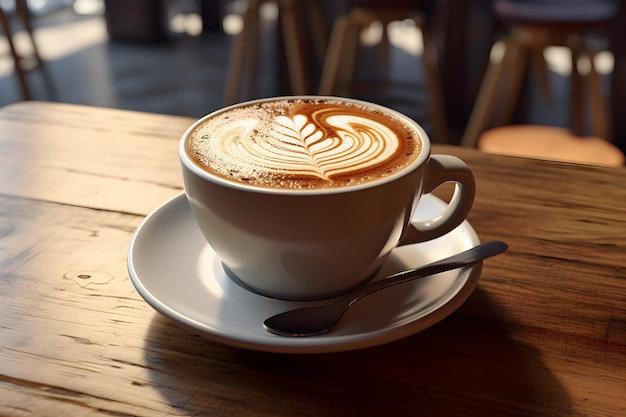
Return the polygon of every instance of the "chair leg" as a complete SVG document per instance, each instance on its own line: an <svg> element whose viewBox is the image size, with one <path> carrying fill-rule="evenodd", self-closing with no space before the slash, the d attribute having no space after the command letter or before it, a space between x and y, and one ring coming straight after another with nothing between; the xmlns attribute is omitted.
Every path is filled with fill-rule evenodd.
<svg viewBox="0 0 626 417"><path fill-rule="evenodd" d="M572 131L576 136L585 136L584 128L583 109L584 104L583 95L583 78L578 67L578 62L582 55L580 42L576 41L570 45L571 55L571 63L572 67L571 78L571 98L570 96L571 106L570 120Z"/></svg>
<svg viewBox="0 0 626 417"><path fill-rule="evenodd" d="M330 95L335 94L335 90L342 62L343 55L346 48L349 22L347 16L343 15L336 18L332 31L325 57L320 81L319 90L319 95Z"/></svg>
<svg viewBox="0 0 626 417"><path fill-rule="evenodd" d="M9 20L5 13L0 8L0 24L1 24L7 40L14 63L17 78L24 100L29 100L32 98L26 78L26 71L22 67L21 62L21 58L18 53L13 40Z"/></svg>
<svg viewBox="0 0 626 417"><path fill-rule="evenodd" d="M241 32L236 35L232 42L227 70L227 78L224 91L223 104L228 105L235 103L238 99L238 93L243 72L244 67L247 42L250 37L257 38L259 34L252 32L253 21L255 17L254 9L258 10L258 2L251 0L248 4L248 9L242 14L243 26Z"/></svg>
<svg viewBox="0 0 626 417"><path fill-rule="evenodd" d="M384 82L383 87L384 91L389 91L388 86L390 83L390 55L391 46L389 38L389 33L388 22L380 22L382 25L382 32L380 41L376 48L379 78ZM370 25L374 23L373 21Z"/></svg>
<svg viewBox="0 0 626 417"><path fill-rule="evenodd" d="M339 67L338 94L344 96L348 96L352 95L357 74L357 63L359 60L359 53L361 50L361 44L360 37L362 30L371 23L371 15L361 9L357 9L349 14L343 50L343 65Z"/></svg>
<svg viewBox="0 0 626 417"><path fill-rule="evenodd" d="M48 70L47 64L45 62L41 57L37 43L35 39L33 26L32 25L30 12L26 0L16 0L16 10L21 19L29 37L33 50L33 54L36 63L36 67L39 69L50 98L54 99L58 97L53 81Z"/></svg>
<svg viewBox="0 0 626 417"><path fill-rule="evenodd" d="M260 1L252 1L249 3L254 3L250 9L250 13L247 20L248 26L246 33L246 37L245 48L247 48L248 53L247 82L246 80L247 90L245 98L249 99L253 97L257 94L257 85L259 64L261 27L260 8Z"/></svg>
<svg viewBox="0 0 626 417"><path fill-rule="evenodd" d="M439 72L439 62L436 43L429 27L425 24L420 25L416 20L416 23L421 29L423 40L423 61L425 69L425 79L429 103L430 103L430 115L433 121L433 130L436 136L434 141L440 143L447 143L448 139L447 125L445 113L445 108L443 100L443 93L442 84Z"/></svg>
<svg viewBox="0 0 626 417"><path fill-rule="evenodd" d="M502 125L508 123L512 120L515 109L517 104L524 79L528 69L528 62L530 54L529 46L519 42L514 42L510 49L512 53L508 57L506 62L507 68L505 72L507 79L503 87L504 91L502 101L500 104L499 111L495 112L495 121L496 125Z"/></svg>
<svg viewBox="0 0 626 417"><path fill-rule="evenodd" d="M301 95L308 94L311 90L305 57L303 53L306 47L302 38L302 29L298 26L302 23L302 19L298 19L296 7L292 0L289 0L280 2L280 16L282 23L283 37L285 44L287 59L287 64L291 85L292 94Z"/></svg>
<svg viewBox="0 0 626 417"><path fill-rule="evenodd" d="M238 100L244 69L247 63L246 85L247 89L247 97L253 97L256 93L259 60L261 27L260 6L268 0L248 0L246 9L242 16L243 24L243 29L233 40L229 59L227 77L224 93L224 105L231 104ZM303 26L305 20L301 15L302 11L296 7L300 5L293 0L273 0L279 8L282 37L284 42L287 61L287 68L293 94L308 94L311 92L308 59L304 53L306 51ZM310 19L315 28L314 45L318 53L323 54L326 47L326 40L323 31L323 17L318 6L312 4L306 9L311 11Z"/></svg>
<svg viewBox="0 0 626 417"><path fill-rule="evenodd" d="M534 68L539 81L543 97L544 103L550 106L554 102L552 93L550 87L547 64L544 57L543 52L544 52L543 48L537 48L532 51L531 55Z"/></svg>
<svg viewBox="0 0 626 417"><path fill-rule="evenodd" d="M609 127L610 123L609 117L610 113L604 97L602 93L602 87L600 78L595 66L596 51L588 50L586 54L590 63L590 70L587 76L587 86L590 96L590 100L592 127L595 135L610 141L612 137Z"/></svg>
<svg viewBox="0 0 626 417"><path fill-rule="evenodd" d="M462 146L475 147L479 136L485 129L488 125L494 113L496 104L498 100L498 94L502 84L506 83L507 79L512 69L519 65L520 58L524 53L521 46L513 39L510 37L504 40L504 53L499 62L491 62L489 65L485 74L466 128L461 142ZM507 94L510 102L513 91L511 88Z"/></svg>
<svg viewBox="0 0 626 417"><path fill-rule="evenodd" d="M317 0L305 1L306 11L308 14L311 27L310 29L313 46L318 60L322 63L324 58L328 44L327 33L327 27L322 9L321 2Z"/></svg>

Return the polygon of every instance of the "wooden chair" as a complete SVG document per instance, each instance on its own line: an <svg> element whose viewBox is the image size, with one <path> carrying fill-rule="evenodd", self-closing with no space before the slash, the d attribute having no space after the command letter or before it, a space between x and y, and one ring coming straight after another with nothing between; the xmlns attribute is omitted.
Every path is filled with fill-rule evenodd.
<svg viewBox="0 0 626 417"><path fill-rule="evenodd" d="M297 95L312 94L312 89L310 80L308 48L307 39L311 41L315 51L320 58L324 56L326 45L326 25L318 0L248 0L245 9L241 14L243 25L242 31L235 37L231 48L224 97L224 105L232 104L240 98L240 87L242 83L242 76L247 63L247 90L242 97L249 100L255 96L261 34L260 29L261 23L260 8L265 3L275 3L278 7L282 33L281 36L284 43L289 80L292 93Z"/></svg>
<svg viewBox="0 0 626 417"><path fill-rule="evenodd" d="M374 22L379 22L383 24L383 48L387 43L387 26L394 21L410 19L414 21L416 25L422 32L424 48L423 53L423 61L425 69L425 82L433 126L434 140L438 142L447 142L447 128L441 83L439 73L438 54L426 12L430 7L433 1L407 0L347 0L348 10L335 19L329 41L329 45L324 62L320 83L319 95L332 95L336 94L348 96L352 94L352 85L354 80L357 55L360 46L359 39L360 32L368 27ZM383 66L387 64L383 55L382 62Z"/></svg>
<svg viewBox="0 0 626 417"><path fill-rule="evenodd" d="M465 146L476 146L480 149L502 153L513 153L514 149L526 149L541 158L540 149L546 158L562 159L556 151L569 141L572 148L580 150L567 156L587 163L590 155L615 154L606 160L624 161L620 150L609 143L602 145L603 152L596 154L597 140L579 141L591 132L593 137L610 140L607 100L602 93L599 76L594 65L595 49L584 41L589 33L608 32L611 23L617 14L619 5L614 0L495 0L493 4L495 16L506 27L506 35L501 39L504 49L501 60L491 63L485 75L461 143ZM571 52L572 72L570 84L571 97L570 102L570 133L548 128L534 127L523 128L511 126L483 135L485 129L510 123L519 95L522 82L528 68L533 64L545 93L548 89L547 71L543 56L544 49L549 45L567 46ZM592 127L585 130L585 109L587 105L591 112ZM589 64L589 72L585 75L579 70L578 61L585 59ZM543 141L555 141L554 145L539 143L539 138ZM606 156L602 156L598 163L603 163ZM584 150L585 144L589 146L589 153Z"/></svg>
<svg viewBox="0 0 626 417"><path fill-rule="evenodd" d="M14 34L12 31L11 20L12 16L6 13L0 5L0 24L6 37L14 64L16 74L22 95L25 100L31 100L33 97L27 78L27 73L32 70L39 69L51 97L55 97L54 87L45 63L41 58L34 36L30 13L27 4L27 0L15 0L15 16L19 19L27 34L32 45L32 60L35 62L28 67L25 57L21 55L17 49L13 38Z"/></svg>

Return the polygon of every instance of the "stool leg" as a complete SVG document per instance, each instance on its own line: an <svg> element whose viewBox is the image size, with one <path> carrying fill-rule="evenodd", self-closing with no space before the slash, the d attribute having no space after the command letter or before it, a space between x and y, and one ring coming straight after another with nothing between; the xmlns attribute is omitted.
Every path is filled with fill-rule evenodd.
<svg viewBox="0 0 626 417"><path fill-rule="evenodd" d="M439 62L436 43L434 38L427 24L421 24L417 20L416 23L421 30L423 39L423 61L425 69L425 79L430 109L430 114L433 121L433 130L436 137L434 141L440 143L447 143L448 137L442 86L439 70Z"/></svg>

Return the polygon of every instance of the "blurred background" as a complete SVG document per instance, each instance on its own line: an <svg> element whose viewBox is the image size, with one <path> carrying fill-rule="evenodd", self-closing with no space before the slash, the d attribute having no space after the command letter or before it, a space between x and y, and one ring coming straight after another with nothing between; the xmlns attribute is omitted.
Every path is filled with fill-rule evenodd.
<svg viewBox="0 0 626 417"><path fill-rule="evenodd" d="M218 30L212 30L202 36L202 23L197 10L199 2L189 1L171 2L171 8L161 5L153 10L151 4L157 5L159 1L128 2L131 6L127 15L124 10L124 1L117 2L110 18L112 28L108 31L104 0L37 0L28 2L31 9L34 35L41 58L45 62L54 90L52 97L46 86L40 72L36 69L28 72L27 77L33 99L92 105L196 117L218 108L221 104L231 37ZM0 106L24 99L15 74L14 64L7 44L0 31ZM29 60L32 54L32 46L22 23L12 11L13 0L0 0L11 20L15 43L28 68L34 66ZM167 15L160 15L166 8Z"/></svg>
<svg viewBox="0 0 626 417"><path fill-rule="evenodd" d="M607 22L619 14L621 2L616 0L609 19L599 15L600 25L574 19L575 31L583 32L584 45L593 45L592 59L573 61L570 35L541 45L538 55L533 44L537 26L546 25L548 32L561 31L560 23L522 14L525 10L493 8L497 0L373 1L283 0L0 0L4 24L0 29L0 107L26 98L197 117L240 100L295 93L329 93L365 99L400 110L424 125L435 141L481 147L477 136L493 126L521 124L564 127L579 136L599 136L623 150L624 133L619 130L625 100L616 86L613 26ZM574 114L571 106L578 91L571 82L573 65L596 78L586 81L593 91L582 97L587 109ZM516 41L533 52L527 58L512 62L511 67L489 68L508 58ZM575 119L594 122L594 112L605 118L608 133L596 133L591 126L576 126ZM504 103L486 99L498 92L487 84L498 77L502 78ZM571 4L582 0L562 0L553 15L567 17ZM17 53L29 92L25 93L16 71ZM28 7L28 22L19 10L22 3ZM468 126L473 123L475 128L468 140ZM33 47L28 31L29 22L35 43ZM36 51L44 64L37 65Z"/></svg>

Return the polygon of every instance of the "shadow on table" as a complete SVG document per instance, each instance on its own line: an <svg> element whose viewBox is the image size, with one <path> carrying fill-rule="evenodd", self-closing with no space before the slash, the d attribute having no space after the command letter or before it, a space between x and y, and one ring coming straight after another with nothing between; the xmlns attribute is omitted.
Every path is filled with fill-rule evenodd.
<svg viewBox="0 0 626 417"><path fill-rule="evenodd" d="M390 344L356 351L330 354L292 355L256 352L219 345L187 330L159 315L155 315L146 343L146 360L154 385L173 408L190 415L313 415L336 416L389 415L391 409L394 415L468 415L492 416L539 415L568 415L572 412L568 394L543 363L539 353L533 346L513 340L508 333L509 324L504 312L485 291L479 287L462 308L444 321L421 333Z"/></svg>

